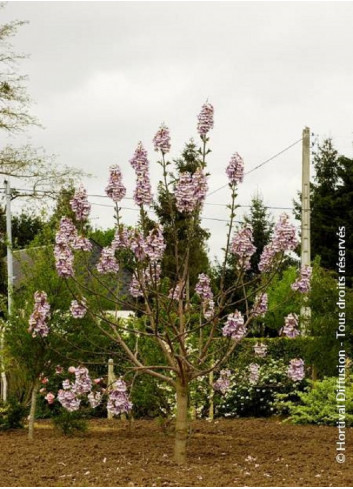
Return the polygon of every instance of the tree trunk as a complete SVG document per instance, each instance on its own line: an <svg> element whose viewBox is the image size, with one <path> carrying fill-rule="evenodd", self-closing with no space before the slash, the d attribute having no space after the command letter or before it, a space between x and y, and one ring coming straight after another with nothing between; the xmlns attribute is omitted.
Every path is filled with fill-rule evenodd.
<svg viewBox="0 0 353 489"><path fill-rule="evenodd" d="M209 374L209 386L210 390L209 403L209 418L212 422L214 419L214 387L213 389L214 381L214 373L212 369ZM213 356L212 358L212 364L213 362Z"/></svg>
<svg viewBox="0 0 353 489"><path fill-rule="evenodd" d="M176 416L176 422L175 437L174 456L175 462L180 465L185 464L186 462L187 437L188 435L188 392L187 385L178 380L176 390L177 407Z"/></svg>
<svg viewBox="0 0 353 489"><path fill-rule="evenodd" d="M36 409L37 398L37 394L39 389L39 382L36 380L33 387L31 398L31 403L29 419L28 435L28 439L33 441L34 424Z"/></svg>

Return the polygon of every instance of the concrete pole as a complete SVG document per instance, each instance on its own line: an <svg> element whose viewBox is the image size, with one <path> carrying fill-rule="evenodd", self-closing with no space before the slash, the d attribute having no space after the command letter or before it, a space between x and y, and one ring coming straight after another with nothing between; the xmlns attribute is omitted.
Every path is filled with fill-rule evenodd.
<svg viewBox="0 0 353 489"><path fill-rule="evenodd" d="M301 266L310 265L311 261L311 252L310 229L310 129L306 127L303 131L302 161L302 204L301 227Z"/></svg>
<svg viewBox="0 0 353 489"><path fill-rule="evenodd" d="M301 228L301 266L310 265L311 261L310 211L310 129L306 126L303 131L302 154L302 199ZM302 317L301 326L302 334L305 335L311 316L311 311L310 307L303 306L301 310L301 319Z"/></svg>
<svg viewBox="0 0 353 489"><path fill-rule="evenodd" d="M5 186L6 206L6 231L7 253L7 264L8 286L8 316L10 317L12 310L13 284L13 266L12 243L12 226L11 203L11 193L10 182L7 180L4 181ZM2 353L4 349L4 333L2 329L0 339L1 361L1 397L3 402L7 402L7 392L8 388L7 381L6 372L5 372L3 355Z"/></svg>

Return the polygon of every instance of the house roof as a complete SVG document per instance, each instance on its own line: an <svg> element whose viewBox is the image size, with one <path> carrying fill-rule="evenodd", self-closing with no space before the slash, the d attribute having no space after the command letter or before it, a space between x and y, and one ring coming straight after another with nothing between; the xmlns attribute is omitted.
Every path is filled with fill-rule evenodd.
<svg viewBox="0 0 353 489"><path fill-rule="evenodd" d="M13 284L14 290L20 289L28 278L27 271L36 264L36 254L37 250L39 258L39 252L54 246L48 244L47 246L33 247L13 251ZM129 286L132 275L130 271L125 268L121 270L121 281L119 285L119 295L130 297L129 290ZM93 246L92 251L90 254L90 263L92 267L95 267L99 259L102 248L98 243L93 240L90 240Z"/></svg>

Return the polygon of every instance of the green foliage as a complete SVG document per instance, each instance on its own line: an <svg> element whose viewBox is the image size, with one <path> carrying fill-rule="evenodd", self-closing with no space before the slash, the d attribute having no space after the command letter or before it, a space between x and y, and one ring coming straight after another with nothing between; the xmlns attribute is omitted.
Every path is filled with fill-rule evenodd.
<svg viewBox="0 0 353 489"><path fill-rule="evenodd" d="M122 355L111 340L101 333L95 319L88 315L82 319L73 319L68 311L73 297L65 281L60 278L56 271L52 244L39 245L35 242L33 246L27 250L30 261L23 265L24 280L22 286L16 293L14 299L14 313L6 328L5 333L6 346L9 358L8 368L13 379L10 385L10 389L21 380L24 390L29 381L33 385L34 380L42 373L50 379L58 363L64 367L86 363L102 364L105 368L103 376L106 372L107 359L114 356L120 364ZM33 295L36 290L43 290L47 292L49 302L51 306L50 333L47 338L33 337L28 332L28 320L33 310ZM108 309L102 301L97 307L91 306L91 311L96 311L98 306ZM50 235L42 234L40 239L47 238L50 242ZM21 366L20 377L18 367Z"/></svg>
<svg viewBox="0 0 353 489"><path fill-rule="evenodd" d="M53 423L55 428L62 434L66 436L72 436L85 433L88 429L88 424L84 414L82 410L78 411L70 412L64 409L62 409L59 415L53 418Z"/></svg>
<svg viewBox="0 0 353 489"><path fill-rule="evenodd" d="M89 235L90 239L92 239L102 247L110 246L113 240L115 233L115 228L111 228L106 230L96 229L90 232Z"/></svg>
<svg viewBox="0 0 353 489"><path fill-rule="evenodd" d="M155 378L148 375L142 375L137 377L134 383L134 386L131 392L131 399L133 403L133 414L135 418L168 418L172 413L172 402L173 394L171 386L167 384L163 384L155 379Z"/></svg>
<svg viewBox="0 0 353 489"><path fill-rule="evenodd" d="M264 321L266 328L263 333L277 336L280 329L284 324L284 317L293 312L299 313L303 297L300 293L297 294L292 291L291 287L297 276L297 271L295 266L289 267L280 274L276 274L271 284L267 289L268 297L268 311L265 316Z"/></svg>
<svg viewBox="0 0 353 489"><path fill-rule="evenodd" d="M10 399L8 403L0 405L0 432L5 430L23 428L23 422L26 415L27 414L27 410L23 404L19 402L15 399Z"/></svg>
<svg viewBox="0 0 353 489"><path fill-rule="evenodd" d="M336 337L339 310L337 306L337 281L335 272L327 270L320 266L320 260L318 256L313 263L313 273L311 283L311 290L308 296L308 302L304 304L304 296L297 292L292 292L291 285L295 280L298 273L295 267L289 267L283 273L276 276L268 289L268 296L269 304L268 311L264 319L265 328L259 328L259 334L273 336L277 336L279 329L284 325L284 317L293 312L300 315L301 307L307 304L311 309L311 318L306 331L307 339L296 339L292 345L302 342L302 350L301 355L308 364L314 364L320 377L331 376L335 374L339 343ZM352 322L347 321L346 330L346 340L345 345L348 355L352 356L353 334ZM352 317L353 311L353 289L346 288L346 317ZM276 350L271 353L277 358Z"/></svg>
<svg viewBox="0 0 353 489"><path fill-rule="evenodd" d="M311 386L307 387L305 392L297 392L298 400L295 402L278 399L276 403L278 409L287 409L290 415L289 419L292 423L297 424L337 425L340 420L337 405L344 403L336 401L337 385L337 377L326 378L321 381L311 382ZM353 376L349 376L346 380L346 389L345 393L346 399L344 404L346 412L342 420L345 420L346 426L353 426Z"/></svg>

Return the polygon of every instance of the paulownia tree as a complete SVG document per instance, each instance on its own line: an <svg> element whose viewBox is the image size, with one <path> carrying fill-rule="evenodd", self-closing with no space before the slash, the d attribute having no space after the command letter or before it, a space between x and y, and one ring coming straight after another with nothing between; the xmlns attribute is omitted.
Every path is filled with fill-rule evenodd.
<svg viewBox="0 0 353 489"><path fill-rule="evenodd" d="M78 252L89 257L92 245L84 234L84 226L79 230L69 218L63 217L56 238L55 254L57 270L73 294L72 312L74 317L82 317L87 313L96 321L97 327L123 350L131 364L131 371L150 375L172 386L176 394L175 462L185 464L188 429L188 394L190 383L212 371L220 371L241 341L251 330L251 324L263 316L268 308L266 290L286 252L294 250L297 245L295 230L287 215L282 215L275 227L272 239L262 252L259 264L260 273L250 280L246 278L251 258L256 250L252 241L252 229L248 224L234 232L237 190L239 184L243 181L244 165L239 153L233 154L226 169L231 197L229 222L224 251L223 269L218 284L211 284L211 278L202 272L193 291L187 291L186 287L190 264L190 248L208 189L206 159L209 152L209 133L213 126L214 109L211 104L205 103L199 115L197 129L202 141L194 171L180 171L174 175L168 156L171 147L169 129L163 124L153 139L155 149L158 153L163 176L162 183L169 206L174 252L175 278L161 278L161 263L166 246L162 225L148 217L148 210L153 203L147 153L140 141L130 162L136 174L135 202L140 210L140 220L134 229L123 224L119 203L127 194L118 165L111 168L109 182L105 191L115 204L116 218L116 231L112 243L103 249L97 265L93 270L87 257L87 276L83 279L74 272L74 254ZM129 288L136 312L145 320L126 322L98 308L100 301L110 300L111 309L122 309L127 299L119 292L122 271L128 267L132 272L132 280ZM164 360L155 364L147 364L141 354L130 347L127 339L132 336L147 337L157 345ZM85 189L82 185L76 192L71 202L77 221L84 223L89 215L90 207ZM118 394L127 389L123 381L114 385L107 408L116 415L131 408L127 398ZM236 278L232 284L226 284L225 271L230 253L234 256ZM181 241L175 222L175 206L185 219L187 230ZM47 333L39 317L37 325L32 322L33 329L39 335ZM298 377L302 374L303 367L300 361L291 365ZM69 410L76 394L67 383ZM305 276L298 281L297 287L308 288ZM95 283L100 285L99 292L95 288ZM61 403L64 395L61 391Z"/></svg>

